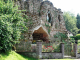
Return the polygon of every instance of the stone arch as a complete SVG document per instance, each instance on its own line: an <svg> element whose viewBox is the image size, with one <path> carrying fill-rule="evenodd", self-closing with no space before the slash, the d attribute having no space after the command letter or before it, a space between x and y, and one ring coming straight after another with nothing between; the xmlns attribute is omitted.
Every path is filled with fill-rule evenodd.
<svg viewBox="0 0 80 60"><path fill-rule="evenodd" d="M41 15L45 15L43 14L47 13L47 11L51 9L52 7L53 9L53 4L49 1L43 1L40 6L40 11Z"/></svg>
<svg viewBox="0 0 80 60"><path fill-rule="evenodd" d="M47 5L53 6L52 2L48 1L43 1L41 4L42 7L44 4L49 4Z"/></svg>
<svg viewBox="0 0 80 60"><path fill-rule="evenodd" d="M37 26L37 27L33 29L33 33L32 37L33 35L33 40L37 40L35 41L40 40L41 40L45 42L49 42L49 36L46 30L41 26Z"/></svg>

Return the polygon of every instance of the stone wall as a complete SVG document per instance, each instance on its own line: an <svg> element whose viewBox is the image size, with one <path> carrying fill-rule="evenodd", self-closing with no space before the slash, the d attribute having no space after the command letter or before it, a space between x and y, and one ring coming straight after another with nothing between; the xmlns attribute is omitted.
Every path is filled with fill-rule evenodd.
<svg viewBox="0 0 80 60"><path fill-rule="evenodd" d="M64 57L64 44L62 42L61 47L63 48L61 49L62 52L61 53L55 53L55 52L53 53L53 52L42 52L42 42L40 41L38 41L36 46L36 51L35 52L31 52L30 51L28 52L28 51L23 51L25 47L26 48L26 46L23 44L23 46L21 46L19 45L18 48L20 48L23 49L21 53L19 50L16 49L18 53L25 55L25 56L30 56L35 58L43 58L44 59L46 58L46 59L51 59L53 58L56 59L56 58L63 58ZM22 42L23 43L23 42ZM20 47L19 46L20 46ZM30 46L29 46L30 47ZM32 49L31 49L32 50Z"/></svg>
<svg viewBox="0 0 80 60"><path fill-rule="evenodd" d="M42 53L42 58L40 59L56 59L57 58L58 59L63 58L62 55L62 53L48 53L44 52L46 53ZM37 54L34 52L17 52L20 54L31 57L35 58L39 58Z"/></svg>
<svg viewBox="0 0 80 60"><path fill-rule="evenodd" d="M77 54L77 58L80 58L80 54L78 52Z"/></svg>
<svg viewBox="0 0 80 60"><path fill-rule="evenodd" d="M34 52L16 52L22 55L28 56L29 57L38 58L36 53Z"/></svg>
<svg viewBox="0 0 80 60"><path fill-rule="evenodd" d="M29 42L24 41L20 41L20 43L18 43L14 46L16 46L16 52L32 52L31 44L30 40Z"/></svg>
<svg viewBox="0 0 80 60"><path fill-rule="evenodd" d="M42 53L42 58L49 59L47 58L52 59L57 59L55 58L59 59L57 58L63 58L63 57L62 53L48 53L44 52L46 53Z"/></svg>

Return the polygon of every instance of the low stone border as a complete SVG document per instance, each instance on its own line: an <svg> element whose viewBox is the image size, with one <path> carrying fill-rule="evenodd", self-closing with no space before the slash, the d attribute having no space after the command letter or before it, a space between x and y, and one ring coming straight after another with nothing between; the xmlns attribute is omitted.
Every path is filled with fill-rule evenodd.
<svg viewBox="0 0 80 60"><path fill-rule="evenodd" d="M42 52L42 58L40 59L46 59L44 58L49 59L53 59L60 58L58 59L62 58L63 58L63 57L62 53L58 53L46 52ZM35 58L39 58L37 54L35 53L37 52L17 52L20 54L31 57Z"/></svg>
<svg viewBox="0 0 80 60"><path fill-rule="evenodd" d="M30 57L37 58L37 56L36 52L17 52L20 54Z"/></svg>
<svg viewBox="0 0 80 60"><path fill-rule="evenodd" d="M45 59L45 58L50 59L62 58L63 58L63 54L61 53L57 53L47 52L49 53L45 52L42 52L42 58Z"/></svg>
<svg viewBox="0 0 80 60"><path fill-rule="evenodd" d="M80 58L80 53L77 53L77 58Z"/></svg>

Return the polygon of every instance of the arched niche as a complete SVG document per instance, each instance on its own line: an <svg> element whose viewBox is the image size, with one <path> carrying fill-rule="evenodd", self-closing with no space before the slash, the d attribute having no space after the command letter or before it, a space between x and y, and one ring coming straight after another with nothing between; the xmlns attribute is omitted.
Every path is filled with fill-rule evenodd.
<svg viewBox="0 0 80 60"><path fill-rule="evenodd" d="M34 41L41 40L44 42L49 42L49 36L47 32L45 31L43 27L39 27L36 31L35 29L32 36L33 36L33 41L36 40Z"/></svg>
<svg viewBox="0 0 80 60"><path fill-rule="evenodd" d="M47 20L50 24L51 22L51 14L49 10L48 9L47 16Z"/></svg>
<svg viewBox="0 0 80 60"><path fill-rule="evenodd" d="M47 16L47 20L50 24L51 22L51 27L53 24L53 20L52 22L53 19L51 15L51 13L48 9Z"/></svg>

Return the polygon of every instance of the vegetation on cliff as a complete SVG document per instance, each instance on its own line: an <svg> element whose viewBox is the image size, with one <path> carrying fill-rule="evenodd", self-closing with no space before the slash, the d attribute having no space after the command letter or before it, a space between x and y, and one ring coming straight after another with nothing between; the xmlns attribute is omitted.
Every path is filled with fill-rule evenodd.
<svg viewBox="0 0 80 60"><path fill-rule="evenodd" d="M21 37L21 33L22 31L26 31L27 29L26 25L27 24L23 23L27 21L26 17L23 17L23 12L22 14L21 10L18 10L18 6L17 5L15 6L12 0L0 0L0 50L1 52L5 52L11 50L13 45L18 42L18 41Z"/></svg>

